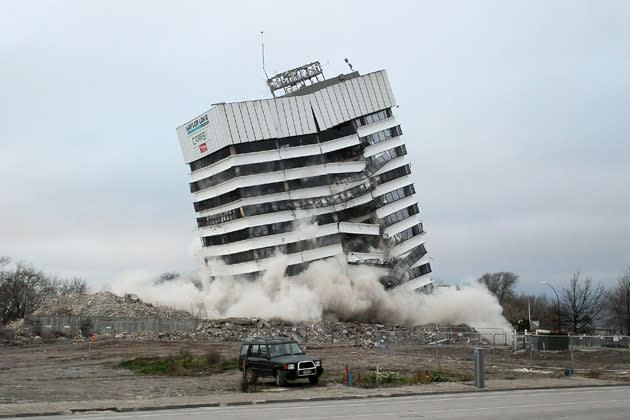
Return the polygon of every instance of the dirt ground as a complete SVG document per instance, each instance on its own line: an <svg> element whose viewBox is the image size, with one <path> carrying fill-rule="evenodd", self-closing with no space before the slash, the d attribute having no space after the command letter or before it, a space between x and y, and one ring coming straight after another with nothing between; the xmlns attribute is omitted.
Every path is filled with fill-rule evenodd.
<svg viewBox="0 0 630 420"><path fill-rule="evenodd" d="M237 357L240 343L226 343L146 341L103 340L93 343L82 341L40 344L0 345L0 403L74 401L113 399L140 399L239 392L241 375L237 369L204 376L139 375L118 366L120 362L142 356L165 356L174 354L183 349L201 355L216 351L227 357ZM318 386L304 382L289 383L288 392L311 388L315 389L343 382L346 363L356 382L359 373L365 379L377 369L396 371L411 378L421 371L440 371L443 377L451 381L469 382L473 380L473 347L400 346L396 348L367 350L359 347L337 345L333 346L306 345L306 352L322 358L325 371ZM530 352L508 348L485 349L486 379L517 380L521 378L544 378L564 376L572 365L576 376L630 381L630 351L626 349L579 349L573 351L573 362L569 351ZM254 391L273 390L273 379L260 380Z"/></svg>

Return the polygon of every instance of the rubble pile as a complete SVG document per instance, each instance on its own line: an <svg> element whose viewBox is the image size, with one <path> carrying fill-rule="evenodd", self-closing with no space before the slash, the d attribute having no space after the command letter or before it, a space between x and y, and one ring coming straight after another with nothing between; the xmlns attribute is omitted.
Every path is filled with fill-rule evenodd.
<svg viewBox="0 0 630 420"><path fill-rule="evenodd" d="M42 304L32 315L36 316L47 315L87 316L106 317L155 318L191 318L192 316L189 312L144 302L137 296L133 294L127 294L123 296L119 296L107 291L103 291L95 294L78 294L55 297Z"/></svg>
<svg viewBox="0 0 630 420"><path fill-rule="evenodd" d="M189 312L144 302L137 296L130 293L120 297L106 290L95 294L80 294L56 297L44 303L30 318L34 320L39 316L58 316L103 318L150 319L156 320L173 319L194 321L190 328L162 326L162 330L155 328L154 322L142 321L141 327L146 329L131 328L128 323L105 332L101 330L93 331L104 339L221 342L241 342L245 337L260 336L283 335L291 336L301 343L312 345L350 345L365 348L387 348L395 345L416 344L432 344L437 343L454 344L471 342L471 337L476 336L476 341L480 340L480 336L466 325L456 326L444 326L430 325L418 326L375 324L326 320L303 322L293 322L276 319L269 320L257 318L232 318L211 320L195 319ZM19 327L15 332L25 336L40 330L33 324L30 330L21 331ZM85 325L81 324L81 330L91 328L95 324Z"/></svg>
<svg viewBox="0 0 630 420"><path fill-rule="evenodd" d="M453 332L453 329L470 333L473 330L466 326L448 327L441 327L433 325L425 326L415 326L372 324L353 322L341 322L327 320L308 322L293 323L281 320L268 320L253 318L230 318L215 320L203 320L195 331L173 331L156 333L148 332L136 334L125 334L115 338L178 341L227 342L239 342L248 337L257 336L288 335L303 344L318 345L344 344L366 348L386 348L394 345L417 344L430 344L437 341L454 343L466 341L466 335ZM445 341L446 336L451 338Z"/></svg>

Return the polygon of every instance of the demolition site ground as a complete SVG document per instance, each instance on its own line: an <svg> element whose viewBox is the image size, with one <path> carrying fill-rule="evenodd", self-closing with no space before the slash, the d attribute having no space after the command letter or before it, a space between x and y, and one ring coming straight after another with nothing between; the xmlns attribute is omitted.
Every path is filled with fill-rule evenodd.
<svg viewBox="0 0 630 420"><path fill-rule="evenodd" d="M140 400L167 397L217 395L240 392L241 374L235 364L241 342L177 341L108 338L92 342L88 339L72 340L35 340L0 344L0 404L38 402L104 400ZM469 346L429 345L399 345L388 348L365 348L355 345L305 344L305 352L322 358L325 371L318 385L311 385L306 381L296 381L281 389L274 386L272 378L265 378L249 388L249 392L279 391L285 394L315 397L320 393L345 387L345 364L353 376L354 387L421 387L430 382L458 383L473 386L473 348ZM630 351L626 349L578 349L573 351L573 361L569 351L555 351L533 352L505 347L485 349L486 381L527 381L543 387L555 378L565 378L570 367L574 368L573 381L588 380L588 384L630 382ZM181 368L155 374L142 374L121 365L139 367L134 362L169 358L173 360L178 358L203 359L214 362L195 371ZM375 374L378 366L380 374L378 385Z"/></svg>

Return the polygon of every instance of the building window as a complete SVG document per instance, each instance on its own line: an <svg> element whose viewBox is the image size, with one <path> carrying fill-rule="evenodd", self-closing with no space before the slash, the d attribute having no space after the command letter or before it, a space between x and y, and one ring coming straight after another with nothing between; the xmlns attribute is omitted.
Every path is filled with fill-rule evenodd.
<svg viewBox="0 0 630 420"><path fill-rule="evenodd" d="M359 127L388 118L392 116L391 109L387 109L383 110L363 116L355 119L354 122L357 128Z"/></svg>
<svg viewBox="0 0 630 420"><path fill-rule="evenodd" d="M361 142L373 145L382 142L388 139L402 135L402 131L399 125L394 127L389 128L369 135L361 138Z"/></svg>
<svg viewBox="0 0 630 420"><path fill-rule="evenodd" d="M230 156L230 151L228 146L210 154L190 163L189 165L192 172L208 166L221 160L229 156Z"/></svg>
<svg viewBox="0 0 630 420"><path fill-rule="evenodd" d="M413 215L418 213L419 211L417 204L413 204L413 205L386 216L383 218L385 227L392 225L401 221Z"/></svg>

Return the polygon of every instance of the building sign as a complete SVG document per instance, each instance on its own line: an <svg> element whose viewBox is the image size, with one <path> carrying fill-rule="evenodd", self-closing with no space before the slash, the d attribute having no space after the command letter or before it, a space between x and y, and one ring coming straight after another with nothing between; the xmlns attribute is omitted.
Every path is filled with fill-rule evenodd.
<svg viewBox="0 0 630 420"><path fill-rule="evenodd" d="M208 125L209 122L207 114L204 114L204 115L187 124L185 128L187 133L189 136L207 125Z"/></svg>
<svg viewBox="0 0 630 420"><path fill-rule="evenodd" d="M195 135L191 138L193 146L206 142L207 138L206 131L204 131L200 133L196 135Z"/></svg>

